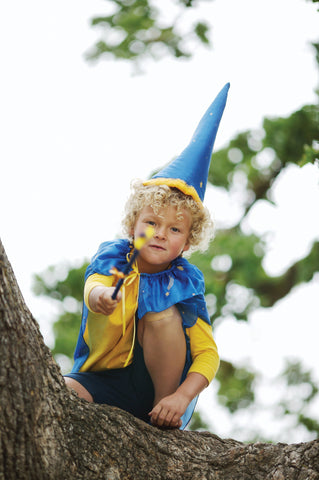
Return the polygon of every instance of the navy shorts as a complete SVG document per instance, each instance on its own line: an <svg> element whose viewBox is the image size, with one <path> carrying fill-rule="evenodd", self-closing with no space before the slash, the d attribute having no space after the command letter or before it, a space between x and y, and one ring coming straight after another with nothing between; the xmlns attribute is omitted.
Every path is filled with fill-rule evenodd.
<svg viewBox="0 0 319 480"><path fill-rule="evenodd" d="M64 376L73 378L81 384L92 395L94 403L105 404L120 408L132 414L142 420L149 422L149 418L148 413L153 409L154 393L153 383L145 365L143 351L138 342L136 342L132 364L124 368L104 370L104 371L93 371L70 373Z"/></svg>

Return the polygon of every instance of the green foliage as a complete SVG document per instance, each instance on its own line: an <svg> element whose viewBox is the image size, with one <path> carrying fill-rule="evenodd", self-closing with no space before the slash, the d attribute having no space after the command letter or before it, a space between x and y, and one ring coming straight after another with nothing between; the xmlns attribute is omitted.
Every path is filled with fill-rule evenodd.
<svg viewBox="0 0 319 480"><path fill-rule="evenodd" d="M258 200L271 201L271 188L275 179L287 165L293 163L298 165L313 162L319 157L315 139L319 139L318 110L316 106L306 106L286 118L264 119L262 130L242 132L232 139L227 147L213 154L213 160L209 173L209 181L231 193L238 183L243 190L242 199L242 216L236 225L228 229L218 231L214 241L205 255L194 254L191 260L201 268L205 276L206 290L213 305L211 309L211 317L213 321L229 313L239 320L247 320L249 314L258 306L269 307L288 294L294 286L302 282L308 282L319 269L319 243L315 241L310 252L306 257L292 265L280 276L274 278L267 275L263 267L265 248L263 239L251 234L247 234L242 228L243 221L250 210ZM225 256L227 261L222 265Z"/></svg>
<svg viewBox="0 0 319 480"><path fill-rule="evenodd" d="M302 425L310 432L316 433L318 439L319 437L319 423L317 419L311 418L307 412L311 404L318 399L318 386L312 376L312 372L303 368L300 362L294 361L296 362L286 362L286 366L282 374L282 378L285 384L285 393L280 404L282 414L292 416L295 420L295 425Z"/></svg>
<svg viewBox="0 0 319 480"><path fill-rule="evenodd" d="M242 367L237 369L231 362L221 361L220 367L218 371L217 378L219 383L218 396L219 402L226 407L232 413L242 408L246 408L253 403L255 398L253 389L254 385L255 374Z"/></svg>
<svg viewBox="0 0 319 480"><path fill-rule="evenodd" d="M209 296L209 305L212 303L210 299L215 298L210 311L212 321L222 316L229 314L234 315L237 319L246 320L249 313L253 310L260 304L265 303L262 297L259 298L255 289L257 283L261 283L265 281L267 277L262 266L263 245L260 239L254 235L245 236L238 226L227 230L219 231L214 241L204 255L197 253L192 256L191 261L197 265L203 272L205 279L206 291ZM228 261L228 265L223 265L223 260ZM214 259L217 265L214 268Z"/></svg>
<svg viewBox="0 0 319 480"><path fill-rule="evenodd" d="M51 353L55 356L60 355L60 354L65 355L71 359L73 355L75 348L76 340L80 325L81 319L81 312L80 310L76 312L64 312L54 324L53 329L55 339L55 343Z"/></svg>
<svg viewBox="0 0 319 480"><path fill-rule="evenodd" d="M313 48L314 47L316 54L316 60L319 66L319 43L312 43Z"/></svg>
<svg viewBox="0 0 319 480"><path fill-rule="evenodd" d="M314 419L304 415L301 412L298 416L298 424L302 424L309 432L313 432L317 434L317 439L319 436L319 422Z"/></svg>
<svg viewBox="0 0 319 480"><path fill-rule="evenodd" d="M209 429L208 424L204 421L203 420L199 412L197 411L195 411L193 415L189 425L188 428L191 431L201 431L205 430L207 431Z"/></svg>
<svg viewBox="0 0 319 480"><path fill-rule="evenodd" d="M80 327L84 284L84 276L88 263L86 262L78 268L74 267L58 265L49 267L46 271L34 276L33 286L33 290L36 295L45 296L60 302L60 308L62 312L59 317L54 323L53 328L55 343L52 352L54 356L61 354L66 356L72 359L75 346L76 339Z"/></svg>
<svg viewBox="0 0 319 480"><path fill-rule="evenodd" d="M83 265L78 268L73 268L68 265L63 265L51 266L44 272L40 275L34 275L33 290L36 295L44 295L54 299L62 301L69 297L76 299L78 302L82 302L83 297L84 279L85 272L88 265L88 263L84 261Z"/></svg>
<svg viewBox="0 0 319 480"><path fill-rule="evenodd" d="M227 230L219 231L205 255L195 253L191 259L204 273L207 297L212 322L226 315L233 315L236 319L246 321L249 314L259 306L266 308L272 306L279 300L284 297L297 285L311 280L315 272L319 271L319 242L314 243L310 252L306 257L295 263L281 275L277 277L272 277L267 275L262 265L265 251L263 241L255 235L245 235L238 226ZM229 268L222 266L224 257L228 262ZM220 271L218 268L219 259L221 259ZM216 266L214 269L214 261L216 261Z"/></svg>
<svg viewBox="0 0 319 480"><path fill-rule="evenodd" d="M319 150L316 143L315 143L313 147L311 147L307 145L305 147L304 153L299 164L301 165L299 166L303 166L308 163L313 163L318 162L319 158Z"/></svg>
<svg viewBox="0 0 319 480"><path fill-rule="evenodd" d="M208 25L202 22L198 22L195 26L194 31L198 37L201 41L201 42L205 44L209 44L209 36L208 38L209 29Z"/></svg>
<svg viewBox="0 0 319 480"><path fill-rule="evenodd" d="M318 153L318 148L313 147L314 142L319 139L319 112L317 106L306 106L286 118L280 118L264 119L262 130L247 131L238 134L236 138L232 139L227 147L213 154L213 160L209 173L209 180L212 184L225 188L230 192L239 176L241 183L247 183L247 195L244 202L247 209L259 199L269 200L268 195L273 182L284 167L290 163L300 164L305 162L304 156L309 152L309 148L313 148L313 156L308 160L313 161Z"/></svg>
<svg viewBox="0 0 319 480"><path fill-rule="evenodd" d="M286 362L286 366L283 372L283 375L285 378L288 386L293 386L306 385L311 388L305 391L304 401L308 403L318 394L319 390L317 386L312 379L312 373L308 370L304 370L299 362Z"/></svg>
<svg viewBox="0 0 319 480"><path fill-rule="evenodd" d="M98 59L106 54L115 59L140 60L149 57L157 59L169 53L176 58L182 57L186 58L191 56L190 47L186 47L187 40L191 38L195 40L195 44L209 44L209 25L204 22L198 22L187 32L179 32L178 23L176 18L169 23L163 21L160 9L160 2L155 6L148 0L128 0L124 1L110 0L106 2L116 10L109 15L97 16L91 20L92 27L100 27L103 31L103 39L97 42L86 57L90 60ZM188 9L192 8L195 2L188 0L179 0L179 17Z"/></svg>
<svg viewBox="0 0 319 480"><path fill-rule="evenodd" d="M275 121L267 119L264 120L264 127L266 134L264 144L266 148L270 147L274 149L279 160L283 167L288 163L294 163L299 164L300 160L305 152L305 146L312 146L314 140L319 138L319 112L317 106L311 105L305 106L300 110L294 113L289 118L279 118Z"/></svg>

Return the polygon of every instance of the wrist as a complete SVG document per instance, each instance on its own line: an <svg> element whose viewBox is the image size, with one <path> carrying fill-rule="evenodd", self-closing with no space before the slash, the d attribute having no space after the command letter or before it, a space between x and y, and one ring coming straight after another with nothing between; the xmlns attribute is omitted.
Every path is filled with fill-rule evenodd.
<svg viewBox="0 0 319 480"><path fill-rule="evenodd" d="M186 398L190 402L203 390L208 386L208 382L206 378L201 374L194 372L190 372L187 376L183 383L179 386L176 392L178 392Z"/></svg>
<svg viewBox="0 0 319 480"><path fill-rule="evenodd" d="M175 393L184 400L188 404L192 401L193 397L192 392L182 383L177 389Z"/></svg>

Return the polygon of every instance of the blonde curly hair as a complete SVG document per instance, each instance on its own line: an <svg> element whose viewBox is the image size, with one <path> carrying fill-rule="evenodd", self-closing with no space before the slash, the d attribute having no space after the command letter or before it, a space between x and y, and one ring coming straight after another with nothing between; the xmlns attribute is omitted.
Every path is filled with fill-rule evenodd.
<svg viewBox="0 0 319 480"><path fill-rule="evenodd" d="M213 222L207 208L198 204L190 195L186 195L176 188L172 188L166 185L144 185L140 179L132 183L132 192L126 203L125 210L125 215L122 222L123 232L128 238L132 240L132 234L137 218L144 207L151 206L155 213L158 214L159 210L164 207L173 206L177 208L177 219L183 218L182 210L186 209L191 213L192 222L188 239L190 247L188 254L197 250L204 251L208 248L209 242L212 240L214 232Z"/></svg>

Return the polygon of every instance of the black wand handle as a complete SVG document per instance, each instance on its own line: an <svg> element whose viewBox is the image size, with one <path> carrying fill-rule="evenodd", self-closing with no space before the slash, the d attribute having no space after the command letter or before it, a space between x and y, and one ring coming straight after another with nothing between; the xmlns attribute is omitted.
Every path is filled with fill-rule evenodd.
<svg viewBox="0 0 319 480"><path fill-rule="evenodd" d="M129 272L131 267L135 260L139 252L139 250L134 250L134 251L131 258L129 262L125 267L122 273L123 273L124 276L118 280L114 291L111 297L114 301L124 281L125 277Z"/></svg>

